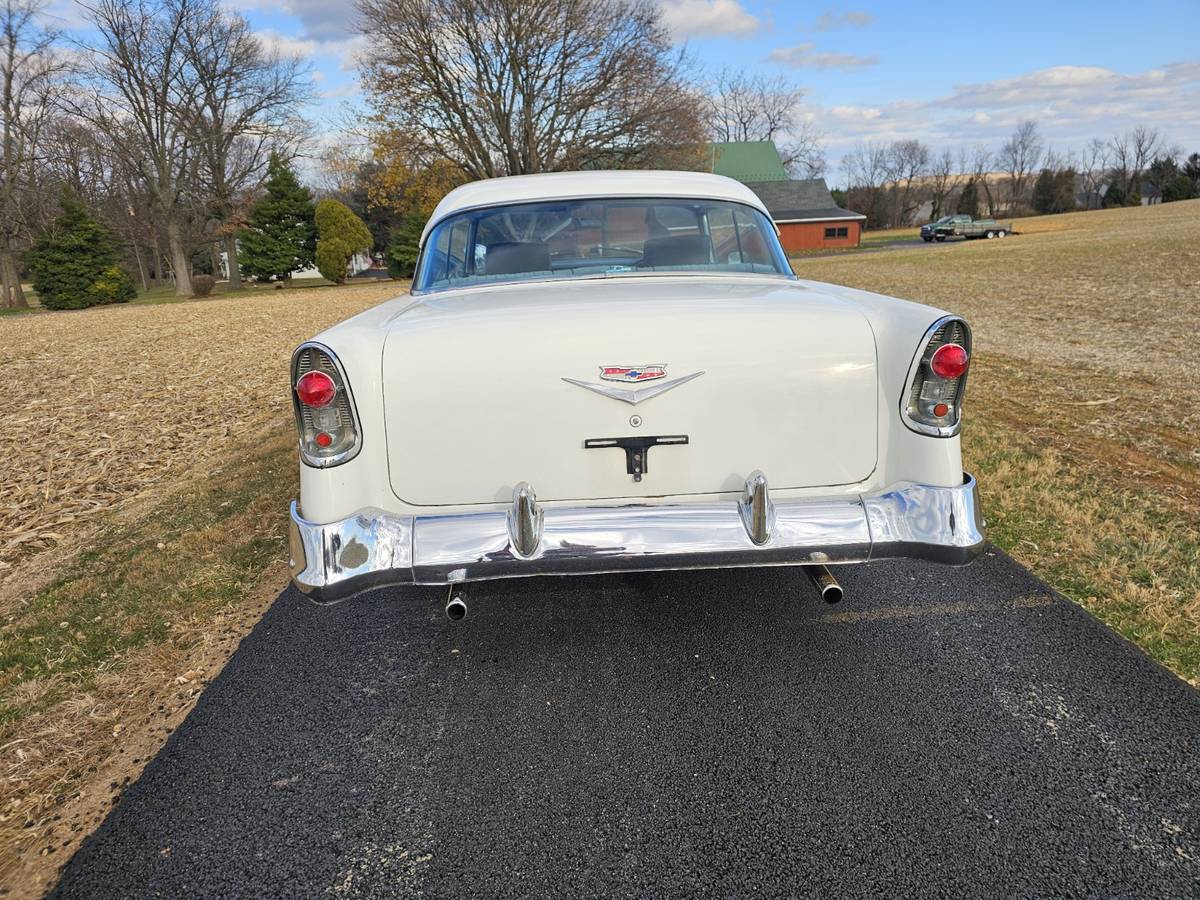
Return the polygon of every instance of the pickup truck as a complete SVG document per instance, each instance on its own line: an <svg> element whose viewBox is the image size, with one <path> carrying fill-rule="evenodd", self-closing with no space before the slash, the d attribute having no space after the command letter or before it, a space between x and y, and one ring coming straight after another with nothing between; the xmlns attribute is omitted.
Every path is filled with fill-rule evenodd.
<svg viewBox="0 0 1200 900"><path fill-rule="evenodd" d="M1011 223L999 223L990 218L976 219L966 214L958 214L943 217L935 222L923 225L920 230L920 236L926 243L935 240L943 242L949 237L961 237L966 239L987 238L1004 238L1013 231Z"/></svg>

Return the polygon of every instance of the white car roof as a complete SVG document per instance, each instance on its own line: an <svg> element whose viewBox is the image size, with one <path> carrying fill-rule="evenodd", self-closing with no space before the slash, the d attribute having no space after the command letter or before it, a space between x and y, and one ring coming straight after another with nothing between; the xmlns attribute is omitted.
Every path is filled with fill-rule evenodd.
<svg viewBox="0 0 1200 900"><path fill-rule="evenodd" d="M655 170L617 170L608 171L565 172L503 177L472 182L450 191L436 207L421 235L422 246L432 227L451 214L470 209L523 202L570 199L616 197L654 198L658 197L726 200L750 205L767 214L767 210L757 195L742 183L724 176L698 172Z"/></svg>

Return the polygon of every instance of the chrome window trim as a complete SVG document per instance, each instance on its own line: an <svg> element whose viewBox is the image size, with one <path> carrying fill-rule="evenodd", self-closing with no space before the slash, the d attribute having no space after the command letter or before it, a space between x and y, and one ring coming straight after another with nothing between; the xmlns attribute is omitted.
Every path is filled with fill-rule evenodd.
<svg viewBox="0 0 1200 900"><path fill-rule="evenodd" d="M956 418L953 426L933 426L912 419L908 413L908 399L911 393L913 382L921 365L926 362L926 354L930 342L937 331L952 322L961 322L965 332L965 348L970 359L973 353L973 335L969 324L962 316L950 314L937 319L925 332L911 362L899 401L900 418L909 430L919 434L941 438L950 438L960 433L962 419L961 412L971 366L961 377L960 389L956 398L955 407Z"/></svg>
<svg viewBox="0 0 1200 900"><path fill-rule="evenodd" d="M336 353L326 345L316 341L306 341L297 346L292 354L289 369L291 387L290 389L297 432L298 450L302 462L309 467L323 469L343 464L355 458L361 450L363 442L363 434L352 389L344 368ZM303 430L303 419L295 386L298 380L296 369L298 357L302 351L312 348L324 354L332 361L341 381L339 392L344 390L351 413L355 435L354 443L350 448L338 454L327 457L312 456L305 449L302 438Z"/></svg>

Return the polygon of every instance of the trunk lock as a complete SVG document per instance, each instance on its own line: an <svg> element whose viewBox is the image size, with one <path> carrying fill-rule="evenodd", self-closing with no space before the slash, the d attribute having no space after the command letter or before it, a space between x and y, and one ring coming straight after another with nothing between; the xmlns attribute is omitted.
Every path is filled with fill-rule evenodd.
<svg viewBox="0 0 1200 900"><path fill-rule="evenodd" d="M640 482L643 476L648 470L648 452L651 447L661 445L685 445L689 443L688 435L675 435L671 436L655 436L616 438L588 439L584 440L584 449L619 448L625 450L627 474L633 475L633 482Z"/></svg>

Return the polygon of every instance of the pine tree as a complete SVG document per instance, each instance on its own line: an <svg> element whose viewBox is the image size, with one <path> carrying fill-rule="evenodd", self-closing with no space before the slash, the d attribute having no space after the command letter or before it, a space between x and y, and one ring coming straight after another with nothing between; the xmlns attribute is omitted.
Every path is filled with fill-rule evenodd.
<svg viewBox="0 0 1200 900"><path fill-rule="evenodd" d="M1200 196L1200 153L1192 153L1185 162L1183 171L1185 176L1190 180L1193 186L1193 192L1196 196Z"/></svg>
<svg viewBox="0 0 1200 900"><path fill-rule="evenodd" d="M373 237L365 223L346 206L337 200L325 199L316 204L315 221L318 233L316 259L318 268L324 278L339 284L346 282L348 262L355 252L372 249Z"/></svg>
<svg viewBox="0 0 1200 900"><path fill-rule="evenodd" d="M238 232L242 272L260 280L289 279L292 272L312 265L315 258L316 243L315 212L310 191L301 185L289 164L277 154L272 154L269 161L265 195L252 209L246 227Z"/></svg>
<svg viewBox="0 0 1200 900"><path fill-rule="evenodd" d="M130 276L119 266L114 236L105 226L93 218L81 202L69 194L64 194L61 203L62 212L45 233L41 235L26 254L25 261L33 277L32 284L42 306L52 309L78 309L108 303L129 301L137 295Z"/></svg>
<svg viewBox="0 0 1200 900"><path fill-rule="evenodd" d="M391 229L387 253L388 271L392 278L410 278L414 275L419 249L419 243L424 224L424 218L415 214L408 214L398 227Z"/></svg>
<svg viewBox="0 0 1200 900"><path fill-rule="evenodd" d="M1043 168L1040 173L1035 183L1033 191L1033 204L1035 211L1041 214L1051 214L1059 211L1056 207L1057 201L1054 172L1048 168Z"/></svg>
<svg viewBox="0 0 1200 900"><path fill-rule="evenodd" d="M957 204L956 211L959 214L967 214L972 216L973 218L978 216L979 205L978 190L975 180L971 179L967 183L960 194Z"/></svg>

